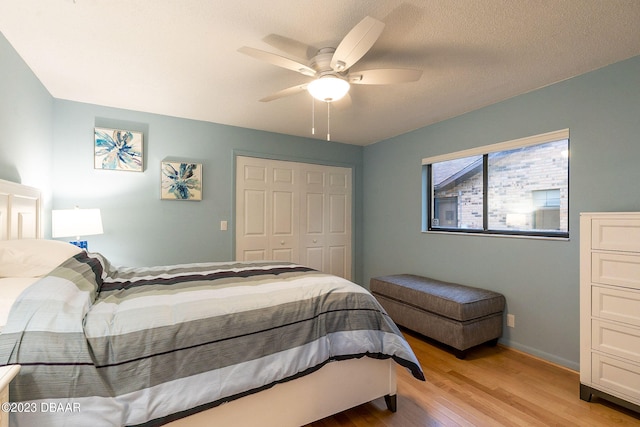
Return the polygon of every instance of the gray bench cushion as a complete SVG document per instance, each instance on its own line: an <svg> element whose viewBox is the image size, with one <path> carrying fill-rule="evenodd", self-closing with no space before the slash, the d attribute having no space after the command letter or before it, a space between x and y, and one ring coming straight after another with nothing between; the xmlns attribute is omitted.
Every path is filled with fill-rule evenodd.
<svg viewBox="0 0 640 427"><path fill-rule="evenodd" d="M488 290L440 281L420 276L405 274L394 275L374 278L370 281L371 292L418 308L448 318L463 322L487 316L496 313L502 313L505 305L504 295Z"/></svg>

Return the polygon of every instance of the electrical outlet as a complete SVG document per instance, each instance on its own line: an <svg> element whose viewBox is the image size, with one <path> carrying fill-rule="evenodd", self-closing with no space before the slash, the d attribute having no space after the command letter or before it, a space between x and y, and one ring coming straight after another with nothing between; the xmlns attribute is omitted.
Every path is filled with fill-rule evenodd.
<svg viewBox="0 0 640 427"><path fill-rule="evenodd" d="M507 314L507 326L513 328L515 327L515 315L511 314Z"/></svg>

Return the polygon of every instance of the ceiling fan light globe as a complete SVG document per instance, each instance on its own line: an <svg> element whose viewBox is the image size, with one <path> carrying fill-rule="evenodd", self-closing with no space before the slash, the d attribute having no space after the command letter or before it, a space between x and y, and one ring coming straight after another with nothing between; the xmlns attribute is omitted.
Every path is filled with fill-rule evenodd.
<svg viewBox="0 0 640 427"><path fill-rule="evenodd" d="M344 97L351 87L348 82L342 79L331 76L330 76L317 79L308 84L307 89L310 94L316 99L326 102L331 102L336 101Z"/></svg>

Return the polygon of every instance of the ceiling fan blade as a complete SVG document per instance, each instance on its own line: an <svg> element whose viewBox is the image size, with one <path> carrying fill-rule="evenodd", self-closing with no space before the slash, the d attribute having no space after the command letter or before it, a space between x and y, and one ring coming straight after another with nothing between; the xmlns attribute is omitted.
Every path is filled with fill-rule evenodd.
<svg viewBox="0 0 640 427"><path fill-rule="evenodd" d="M306 90L308 84L297 85L289 88L284 89L273 94L263 98L258 101L262 102L267 102L288 96L297 94Z"/></svg>
<svg viewBox="0 0 640 427"><path fill-rule="evenodd" d="M295 71L308 76L315 76L316 71L309 67L294 60L279 55L253 48L244 46L237 50L240 52L260 60L265 61L277 66L294 71Z"/></svg>
<svg viewBox="0 0 640 427"><path fill-rule="evenodd" d="M337 47L330 64L333 70L340 72L348 69L367 53L380 36L386 24L371 17L367 16L354 27L344 38Z"/></svg>
<svg viewBox="0 0 640 427"><path fill-rule="evenodd" d="M419 80L423 72L422 70L410 69L374 69L350 73L348 77L349 83L356 84L381 85L411 82Z"/></svg>
<svg viewBox="0 0 640 427"><path fill-rule="evenodd" d="M318 48L311 46L299 41L283 36L276 34L269 34L262 39L262 41L283 52L293 58L300 58L311 59L318 52Z"/></svg>

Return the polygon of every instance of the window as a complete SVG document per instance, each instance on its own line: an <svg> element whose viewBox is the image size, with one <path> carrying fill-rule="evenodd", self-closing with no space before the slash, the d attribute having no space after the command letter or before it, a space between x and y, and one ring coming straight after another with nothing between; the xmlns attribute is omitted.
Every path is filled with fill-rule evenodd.
<svg viewBox="0 0 640 427"><path fill-rule="evenodd" d="M424 195L423 230L534 236L568 237L569 147L569 134L568 129L550 133L446 155L423 159L423 189Z"/></svg>

